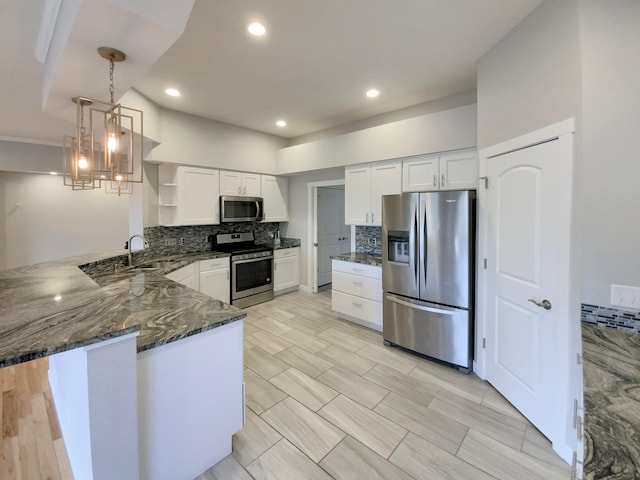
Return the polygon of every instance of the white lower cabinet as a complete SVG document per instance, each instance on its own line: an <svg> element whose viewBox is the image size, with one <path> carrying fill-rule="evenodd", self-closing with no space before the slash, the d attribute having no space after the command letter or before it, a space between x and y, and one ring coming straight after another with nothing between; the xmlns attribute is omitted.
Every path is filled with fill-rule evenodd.
<svg viewBox="0 0 640 480"><path fill-rule="evenodd" d="M299 269L300 247L294 247L292 248L287 248L274 250L274 293L278 294L297 289L299 282Z"/></svg>
<svg viewBox="0 0 640 480"><path fill-rule="evenodd" d="M332 308L339 317L368 327L382 332L382 300L381 267L374 265L367 265L338 260L332 260Z"/></svg>
<svg viewBox="0 0 640 480"><path fill-rule="evenodd" d="M202 293L222 301L226 303L230 303L230 268L229 257L221 258L206 260L199 261L199 291Z"/></svg>
<svg viewBox="0 0 640 480"><path fill-rule="evenodd" d="M230 261L229 257L222 257L213 259L203 260L188 265L166 275L169 279L226 303L230 303Z"/></svg>
<svg viewBox="0 0 640 480"><path fill-rule="evenodd" d="M166 279L167 278L181 284L193 289L199 291L199 285L198 266L197 261L193 263L188 265L166 275Z"/></svg>

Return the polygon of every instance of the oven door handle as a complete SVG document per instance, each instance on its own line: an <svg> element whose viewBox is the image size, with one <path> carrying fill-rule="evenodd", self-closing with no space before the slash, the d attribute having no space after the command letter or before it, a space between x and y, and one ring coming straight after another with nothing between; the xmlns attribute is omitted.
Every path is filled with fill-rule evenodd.
<svg viewBox="0 0 640 480"><path fill-rule="evenodd" d="M275 258L272 256L265 256L263 257L259 257L250 259L242 260L234 260L233 259L232 264L241 264L250 263L262 260L267 260Z"/></svg>

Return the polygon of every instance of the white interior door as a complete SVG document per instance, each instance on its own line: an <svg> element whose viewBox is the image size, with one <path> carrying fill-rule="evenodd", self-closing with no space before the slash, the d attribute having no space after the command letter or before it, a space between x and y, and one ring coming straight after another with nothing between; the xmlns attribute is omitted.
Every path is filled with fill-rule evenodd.
<svg viewBox="0 0 640 480"><path fill-rule="evenodd" d="M570 408L568 399L569 355L570 247L572 164L572 134L567 134L551 141L486 159L488 186L486 193L486 259L487 263L484 305L486 324L486 378L552 442L564 438L566 411Z"/></svg>
<svg viewBox="0 0 640 480"><path fill-rule="evenodd" d="M344 251L346 240L350 246L350 236L345 239L344 234L345 230L344 219L344 189L330 188L317 188L317 215L316 219L317 223L318 255L318 287L332 282L331 275L332 266L330 256L345 252Z"/></svg>

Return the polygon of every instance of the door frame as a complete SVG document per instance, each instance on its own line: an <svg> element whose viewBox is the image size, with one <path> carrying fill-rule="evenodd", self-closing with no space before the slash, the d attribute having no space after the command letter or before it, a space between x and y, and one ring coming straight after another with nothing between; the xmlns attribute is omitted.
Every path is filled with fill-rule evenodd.
<svg viewBox="0 0 640 480"><path fill-rule="evenodd" d="M487 298L487 272L484 267L484 260L488 255L488 233L487 193L483 181L487 175L487 163L493 157L529 147L569 134L575 134L575 119L571 118L486 148L479 151L479 172L480 182L478 187L477 250L476 277L477 281L475 357L474 364L474 373L486 381L486 372L487 356L483 344L486 337L488 320L486 316ZM572 195L574 209L571 220L570 275L569 296L569 318L566 330L562 336L567 348L565 360L569 365L568 371L574 371L571 362L581 350L581 344L579 324L580 320L580 279L577 273L577 251L575 240L577 216L575 210L577 189L574 184ZM570 461L572 453L570 429L571 418L567 418L566 434L563 442L554 442L553 449L566 461ZM574 394L568 389L565 399L568 411ZM575 147L573 147L571 161L575 162ZM567 383L571 383L571 379L567 379ZM569 411L566 417L570 417Z"/></svg>
<svg viewBox="0 0 640 480"><path fill-rule="evenodd" d="M307 184L308 190L308 209L307 218L309 219L308 226L308 237L310 240L307 246L307 284L311 293L318 293L317 258L317 213L318 187L332 187L345 185L345 179L337 179L324 181L310 182ZM352 250L355 250L355 241L354 228L352 225Z"/></svg>

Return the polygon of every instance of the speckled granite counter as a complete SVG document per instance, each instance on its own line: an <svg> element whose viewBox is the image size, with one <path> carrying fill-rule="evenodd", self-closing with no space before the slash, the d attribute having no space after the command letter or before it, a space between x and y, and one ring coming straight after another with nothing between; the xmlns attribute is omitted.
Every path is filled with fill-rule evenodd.
<svg viewBox="0 0 640 480"><path fill-rule="evenodd" d="M345 261L355 263L382 266L382 260L380 256L362 253L350 252L350 253L335 255L331 256L332 259Z"/></svg>
<svg viewBox="0 0 640 480"><path fill-rule="evenodd" d="M274 249L274 250L290 248L299 247L301 244L301 240L293 238L282 238L280 244L276 245L272 242L264 244L261 244L269 247Z"/></svg>
<svg viewBox="0 0 640 480"><path fill-rule="evenodd" d="M90 255L9 270L0 271L0 367L35 359L138 331L137 348L142 351L244 318L246 314L241 310L164 278L164 274L198 260L224 255L213 251L175 257L155 269L139 269L121 270L117 273L104 273L91 278L77 267L110 258L113 254Z"/></svg>
<svg viewBox="0 0 640 480"><path fill-rule="evenodd" d="M625 480L640 479L640 335L619 330L582 323L585 419L585 439L584 480L614 479Z"/></svg>

